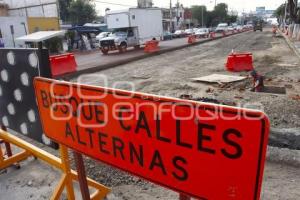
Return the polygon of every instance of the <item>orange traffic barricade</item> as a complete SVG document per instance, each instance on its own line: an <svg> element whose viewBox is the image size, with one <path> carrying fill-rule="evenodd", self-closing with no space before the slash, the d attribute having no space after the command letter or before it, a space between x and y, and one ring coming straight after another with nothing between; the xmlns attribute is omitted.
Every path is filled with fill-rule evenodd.
<svg viewBox="0 0 300 200"><path fill-rule="evenodd" d="M254 69L253 66L253 58L252 53L247 52L243 53L238 53L234 52L230 54L227 59L226 67L228 71L232 71L236 72L243 71L250 71Z"/></svg>
<svg viewBox="0 0 300 200"><path fill-rule="evenodd" d="M195 43L196 41L196 35L191 35L189 36L188 37L188 43L191 44Z"/></svg>
<svg viewBox="0 0 300 200"><path fill-rule="evenodd" d="M210 38L215 38L215 32L211 32L210 34Z"/></svg>
<svg viewBox="0 0 300 200"><path fill-rule="evenodd" d="M147 53L153 53L159 51L159 41L155 40L150 40L152 41L147 41L145 44L144 52Z"/></svg>
<svg viewBox="0 0 300 200"><path fill-rule="evenodd" d="M49 57L51 70L52 77L54 77L62 75L67 73L71 73L76 71L77 69L77 64L73 53L68 53L64 54L51 56Z"/></svg>
<svg viewBox="0 0 300 200"><path fill-rule="evenodd" d="M226 32L224 30L222 33L223 38L224 37L226 36Z"/></svg>

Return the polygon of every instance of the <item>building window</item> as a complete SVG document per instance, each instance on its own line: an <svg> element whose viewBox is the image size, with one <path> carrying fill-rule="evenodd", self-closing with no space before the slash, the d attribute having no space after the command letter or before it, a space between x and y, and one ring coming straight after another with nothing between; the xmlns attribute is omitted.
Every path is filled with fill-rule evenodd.
<svg viewBox="0 0 300 200"><path fill-rule="evenodd" d="M135 15L132 15L132 19L135 20Z"/></svg>

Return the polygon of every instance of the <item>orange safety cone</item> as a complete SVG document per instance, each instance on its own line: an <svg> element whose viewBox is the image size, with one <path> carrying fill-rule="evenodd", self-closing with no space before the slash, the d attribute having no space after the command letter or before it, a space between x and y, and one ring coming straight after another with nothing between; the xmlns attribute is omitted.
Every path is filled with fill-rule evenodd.
<svg viewBox="0 0 300 200"><path fill-rule="evenodd" d="M215 38L215 32L211 32L210 34L210 38Z"/></svg>
<svg viewBox="0 0 300 200"><path fill-rule="evenodd" d="M191 35L189 36L188 37L188 43L191 44L195 43L196 41L196 35Z"/></svg>
<svg viewBox="0 0 300 200"><path fill-rule="evenodd" d="M159 41L155 40L150 40L152 41L147 41L145 44L144 52L147 53L153 53L159 51Z"/></svg>

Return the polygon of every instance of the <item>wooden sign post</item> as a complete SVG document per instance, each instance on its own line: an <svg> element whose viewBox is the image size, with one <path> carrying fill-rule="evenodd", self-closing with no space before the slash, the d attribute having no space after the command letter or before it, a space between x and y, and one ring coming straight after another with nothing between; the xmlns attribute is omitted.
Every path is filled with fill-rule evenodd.
<svg viewBox="0 0 300 200"><path fill-rule="evenodd" d="M83 200L90 200L90 195L87 181L86 177L84 164L82 155L79 153L75 151L73 152L74 156L74 159L76 164L78 176L78 179L81 191L82 197Z"/></svg>
<svg viewBox="0 0 300 200"><path fill-rule="evenodd" d="M87 86L41 78L36 78L34 82L38 106L44 131L47 136L55 141L83 154L147 180L178 192L181 199L188 199L192 197L200 199L229 199L258 200L260 195L269 130L269 122L265 114L259 111L176 99L99 87Z"/></svg>

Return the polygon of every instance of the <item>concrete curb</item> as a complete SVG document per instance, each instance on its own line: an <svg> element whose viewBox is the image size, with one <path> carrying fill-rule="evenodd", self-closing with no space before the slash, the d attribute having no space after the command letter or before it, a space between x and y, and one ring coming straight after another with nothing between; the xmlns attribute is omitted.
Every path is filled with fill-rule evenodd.
<svg viewBox="0 0 300 200"><path fill-rule="evenodd" d="M300 128L288 129L283 129L271 128L269 139L269 145L275 147L283 148L287 148L293 150L300 150Z"/></svg>
<svg viewBox="0 0 300 200"><path fill-rule="evenodd" d="M268 146L266 160L267 161L273 162L280 163L296 167L300 167L300 151L296 150L290 150L290 149L274 147Z"/></svg>
<svg viewBox="0 0 300 200"><path fill-rule="evenodd" d="M155 53L145 54L131 58L126 59L118 61L103 65L98 65L98 66L82 70L56 77L55 78L57 79L70 80L80 75L89 73L93 73L112 68L116 67L120 65L128 64L128 63L155 56L174 51L182 49L189 47L191 47L202 44L221 39L226 38L240 34L250 32L248 31L247 31L239 33L229 34L225 36L221 36L213 38L208 39L203 41L197 41L196 43L192 44L187 44L179 46L161 50L160 51Z"/></svg>
<svg viewBox="0 0 300 200"><path fill-rule="evenodd" d="M300 53L298 49L297 51L297 49L289 38L290 37L288 37L281 31L278 32L282 35L283 38L284 36L285 40L290 48L296 55L300 60Z"/></svg>

